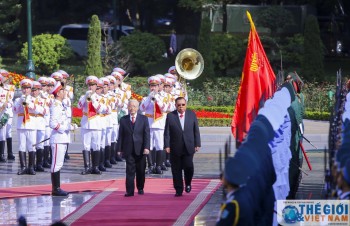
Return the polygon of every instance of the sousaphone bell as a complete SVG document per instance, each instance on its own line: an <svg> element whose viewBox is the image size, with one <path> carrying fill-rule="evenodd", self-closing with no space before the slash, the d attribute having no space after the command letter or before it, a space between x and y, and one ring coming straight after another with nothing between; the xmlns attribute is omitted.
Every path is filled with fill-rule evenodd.
<svg viewBox="0 0 350 226"><path fill-rule="evenodd" d="M183 78L189 80L193 80L199 77L203 71L204 69L204 61L202 55L196 50L191 48L187 48L182 50L177 54L175 61L175 65L177 73Z"/></svg>

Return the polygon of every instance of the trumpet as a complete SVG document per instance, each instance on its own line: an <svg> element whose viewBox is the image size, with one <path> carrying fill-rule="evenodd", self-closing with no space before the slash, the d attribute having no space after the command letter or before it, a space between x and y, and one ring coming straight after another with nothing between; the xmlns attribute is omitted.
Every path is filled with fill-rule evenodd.
<svg viewBox="0 0 350 226"><path fill-rule="evenodd" d="M93 95L93 91L90 90L86 92L85 97L88 102L92 101L91 100L91 96Z"/></svg>
<svg viewBox="0 0 350 226"><path fill-rule="evenodd" d="M22 95L22 105L25 106L28 104L28 97L31 95Z"/></svg>

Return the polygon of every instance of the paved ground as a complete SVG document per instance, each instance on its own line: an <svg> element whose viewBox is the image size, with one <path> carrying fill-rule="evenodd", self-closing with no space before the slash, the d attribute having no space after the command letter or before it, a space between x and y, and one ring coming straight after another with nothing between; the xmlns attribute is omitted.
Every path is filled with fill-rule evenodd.
<svg viewBox="0 0 350 226"><path fill-rule="evenodd" d="M72 194L67 198L58 198L46 196L27 198L0 200L0 211L3 217L0 220L0 224L15 224L18 216L25 215L32 224L48 225L53 222L62 218L89 199L94 193ZM208 128L201 128L202 146L201 152L195 155L194 161L196 178L218 178L219 174L219 149L223 150L225 141L229 139L230 135L230 128L214 127ZM70 147L70 153L71 159L66 162L63 168L61 178L62 183L120 178L124 178L125 172L125 163L120 163L101 175L91 175L81 176L80 173L83 167L81 152L80 136L79 131L72 135L73 144ZM16 155L16 161L4 163L0 163L0 187L12 187L29 185L50 184L50 176L49 172L38 173L34 176L26 175L19 176L16 174L18 169L18 157L16 148L18 144L16 137L14 133L14 151ZM313 171L308 170L306 164L303 165L303 170L309 175L304 175L298 194L299 199L320 198L323 186L323 153L320 151L313 151L308 153L311 162L313 167ZM192 225L215 225L215 221L222 201L222 191L220 188L196 217ZM315 145L322 150L326 146L328 137L328 123L305 120L305 136ZM147 177L162 177L167 178L171 177L170 171L166 171L163 175L150 175ZM314 149L312 146L304 142L305 149ZM232 145L233 150L234 152L234 145Z"/></svg>

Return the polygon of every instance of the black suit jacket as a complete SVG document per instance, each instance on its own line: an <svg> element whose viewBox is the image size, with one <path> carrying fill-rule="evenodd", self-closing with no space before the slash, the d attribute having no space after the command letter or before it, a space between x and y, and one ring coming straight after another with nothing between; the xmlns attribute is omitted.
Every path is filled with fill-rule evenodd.
<svg viewBox="0 0 350 226"><path fill-rule="evenodd" d="M194 154L195 150L195 147L200 147L201 145L200 135L197 118L194 112L190 110L186 110L185 115L184 130L182 130L177 110L174 111L167 114L165 129L164 134L164 142L165 148L170 147L171 153L176 155L180 155L184 152L182 151L184 144L189 154Z"/></svg>
<svg viewBox="0 0 350 226"><path fill-rule="evenodd" d="M119 128L118 139L118 143L117 150L124 153L126 156L130 155L134 152L137 156L143 154L144 149L150 149L150 132L148 120L146 116L139 114L138 113L135 121L134 128L132 125L130 118L130 114L122 117L120 121Z"/></svg>

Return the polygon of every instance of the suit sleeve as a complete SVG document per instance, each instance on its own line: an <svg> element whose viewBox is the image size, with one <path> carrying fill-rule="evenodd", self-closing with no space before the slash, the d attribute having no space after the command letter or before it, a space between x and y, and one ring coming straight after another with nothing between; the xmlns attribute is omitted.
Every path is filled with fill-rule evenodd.
<svg viewBox="0 0 350 226"><path fill-rule="evenodd" d="M168 113L166 119L165 127L164 132L164 148L169 148L170 146L170 138L169 123L169 119L170 121L169 117L171 113Z"/></svg>
<svg viewBox="0 0 350 226"><path fill-rule="evenodd" d="M123 143L122 139L124 138L124 122L123 117L120 121L120 124L118 133L117 148L117 152L123 152L122 147L122 141Z"/></svg>
<svg viewBox="0 0 350 226"><path fill-rule="evenodd" d="M144 126L145 124L144 129L145 130L143 134L144 134L144 139L143 137L144 142L143 146L144 148L149 150L150 148L150 130L148 120L145 116L144 118L143 116Z"/></svg>
<svg viewBox="0 0 350 226"><path fill-rule="evenodd" d="M194 136L195 140L194 145L195 143L195 147L201 147L201 141L199 128L198 124L198 120L195 114L196 113L193 113L194 119L194 129L193 127L194 132Z"/></svg>

